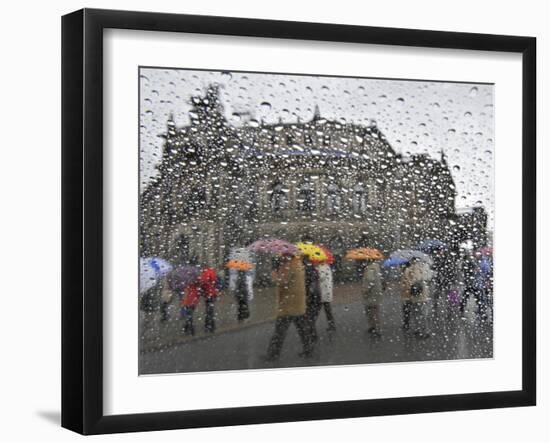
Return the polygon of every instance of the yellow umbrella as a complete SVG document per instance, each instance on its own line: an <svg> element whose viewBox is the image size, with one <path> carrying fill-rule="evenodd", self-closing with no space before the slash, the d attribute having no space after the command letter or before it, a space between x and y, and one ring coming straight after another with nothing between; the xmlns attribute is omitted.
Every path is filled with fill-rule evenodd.
<svg viewBox="0 0 550 443"><path fill-rule="evenodd" d="M296 245L302 254L306 256L308 259L316 261L321 262L327 261L329 257L327 255L320 247L313 244L300 242L296 244Z"/></svg>
<svg viewBox="0 0 550 443"><path fill-rule="evenodd" d="M375 248L362 247L360 248L356 248L348 251L345 258L349 260L380 260L384 258L384 257L381 251Z"/></svg>
<svg viewBox="0 0 550 443"><path fill-rule="evenodd" d="M226 267L230 269L234 269L242 271L246 271L250 270L255 266L251 263L243 260L239 260L233 259L227 262Z"/></svg>

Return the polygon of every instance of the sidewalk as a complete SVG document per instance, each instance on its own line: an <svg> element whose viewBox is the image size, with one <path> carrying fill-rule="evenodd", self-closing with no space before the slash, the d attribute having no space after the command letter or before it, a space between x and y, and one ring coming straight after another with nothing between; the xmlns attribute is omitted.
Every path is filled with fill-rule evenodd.
<svg viewBox="0 0 550 443"><path fill-rule="evenodd" d="M147 313L140 311L139 316L141 337L140 346L140 353L148 352L168 348L175 345L187 342L204 339L231 331L240 330L275 320L276 312L276 303L275 286L265 288L255 288L254 297L250 304L250 318L243 323L237 322L237 305L235 300L227 290L222 292L221 296L215 304L216 314L216 332L212 334L204 331L204 302L201 303L195 313L194 319L196 332L195 337L182 334L183 321L180 317L180 311L178 301L174 299L169 308L169 317L167 321L161 322L159 312ZM347 304L359 301L361 297L360 282L337 284L334 289L334 304Z"/></svg>

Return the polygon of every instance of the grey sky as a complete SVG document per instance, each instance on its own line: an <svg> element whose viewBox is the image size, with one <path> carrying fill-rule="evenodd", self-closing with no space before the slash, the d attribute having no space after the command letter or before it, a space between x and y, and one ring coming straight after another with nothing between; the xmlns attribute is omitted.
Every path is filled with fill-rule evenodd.
<svg viewBox="0 0 550 443"><path fill-rule="evenodd" d="M492 224L494 213L494 86L451 83L286 75L143 68L140 77L140 116L141 172L142 186L155 174L154 167L161 155L163 139L157 136L166 131L166 122L170 113L174 114L176 125L181 126L189 123L190 95L201 95L210 83L222 84L222 99L228 120L236 126L246 123L234 114L250 112L252 118L274 123L281 118L285 123L311 119L316 104L320 107L322 117L368 125L373 119L395 150L406 156L415 153L426 153L439 160L441 149L446 154L457 186L457 209L482 204L487 210Z"/></svg>

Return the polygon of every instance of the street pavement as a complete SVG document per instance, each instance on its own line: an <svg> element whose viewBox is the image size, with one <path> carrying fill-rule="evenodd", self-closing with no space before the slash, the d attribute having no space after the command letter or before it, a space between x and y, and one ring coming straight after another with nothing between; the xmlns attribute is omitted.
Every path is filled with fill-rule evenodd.
<svg viewBox="0 0 550 443"><path fill-rule="evenodd" d="M139 374L151 374L312 366L323 365L342 365L460 359L492 358L493 346L491 325L478 321L473 303L469 302L463 317L455 308L446 308L445 312L433 313L431 304L427 305L429 338L419 339L413 334L405 333L402 328L401 304L397 288L391 287L387 290L381 309L382 337L374 337L367 332L366 317L358 291L352 286L338 289L344 295L338 296L336 289L333 309L337 326L336 332L328 332L325 314L322 310L317 323L319 339L314 356L305 359L299 355L302 349L295 327L291 325L285 340L281 357L275 362L265 361L266 350L274 329L274 305L270 306L273 297L265 298L270 303L260 308L262 302L258 300L257 307L266 311L255 321L253 317L248 323L240 324L231 321L219 322L218 330L214 335L201 334L195 337L182 336L179 329L180 340L164 341L165 345L157 347L150 346L141 352L139 358ZM197 329L202 328L202 320L197 317ZM251 309L254 315L254 303Z"/></svg>

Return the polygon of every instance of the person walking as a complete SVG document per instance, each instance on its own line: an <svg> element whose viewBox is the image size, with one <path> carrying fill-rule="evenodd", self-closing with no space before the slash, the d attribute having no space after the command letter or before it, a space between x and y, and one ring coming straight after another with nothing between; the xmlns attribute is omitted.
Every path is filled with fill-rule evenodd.
<svg viewBox="0 0 550 443"><path fill-rule="evenodd" d="M252 298L252 286L249 282L250 278L247 271L234 269L230 271L230 281L229 288L237 302L237 321L242 322L250 317L249 302Z"/></svg>
<svg viewBox="0 0 550 443"><path fill-rule="evenodd" d="M318 341L318 335L316 327L316 322L322 308L320 284L319 283L319 275L316 268L307 258L303 258L303 263L305 271L306 306L305 318L307 326L307 332L309 335L312 342L314 343Z"/></svg>
<svg viewBox="0 0 550 443"><path fill-rule="evenodd" d="M450 293L456 281L456 266L455 253L445 248L441 248L434 253L434 264L433 269L434 273L433 312L437 318L442 314L449 311L449 301Z"/></svg>
<svg viewBox="0 0 550 443"><path fill-rule="evenodd" d="M205 323L204 327L206 332L215 333L215 308L214 304L219 295L219 281L215 269L206 266L202 270L196 282L187 286L184 291L184 295L181 301L181 315L184 320L184 326L183 331L185 334L194 335L195 331L193 320L194 313L202 297L205 301Z"/></svg>
<svg viewBox="0 0 550 443"><path fill-rule="evenodd" d="M270 361L277 360L280 356L285 337L291 324L294 324L301 340L303 348L302 356L308 357L312 355L313 348L310 336L307 332L307 323L305 318L306 308L306 297L305 272L302 258L298 256L287 255L283 255L276 264L272 274L273 281L276 285L277 309L277 314L274 333L269 343L266 359Z"/></svg>
<svg viewBox="0 0 550 443"><path fill-rule="evenodd" d="M401 297L403 305L403 327L406 333L410 330L411 318L415 323L415 327L414 334L419 338L428 338L425 310L425 305L429 298L429 282L432 278L433 274L428 264L414 257L406 265L401 278Z"/></svg>
<svg viewBox="0 0 550 443"><path fill-rule="evenodd" d="M200 294L205 298L205 332L215 333L215 301L217 300L219 293L219 280L215 269L210 267L205 267L202 272L198 280L200 287Z"/></svg>
<svg viewBox="0 0 550 443"><path fill-rule="evenodd" d="M480 309L483 286L479 264L473 255L467 254L463 257L462 268L463 292L460 301L460 312L463 318L468 301L473 297L476 307L476 314L478 314Z"/></svg>
<svg viewBox="0 0 550 443"><path fill-rule="evenodd" d="M200 286L197 282L187 286L184 291L183 296L181 299L181 308L180 313L182 318L184 322L183 333L186 335L195 335L195 331L193 319L194 315L194 312L198 305L200 300Z"/></svg>
<svg viewBox="0 0 550 443"><path fill-rule="evenodd" d="M326 316L328 324L327 330L333 333L336 329L336 325L333 313L331 308L331 304L333 300L333 279L332 270L329 264L325 263L322 263L316 266L319 282L320 300Z"/></svg>
<svg viewBox="0 0 550 443"><path fill-rule="evenodd" d="M378 337L381 336L380 319L380 306L384 292L382 280L381 269L378 261L372 260L366 260L362 280L362 293L365 307L365 311L367 318L368 332L374 336Z"/></svg>
<svg viewBox="0 0 550 443"><path fill-rule="evenodd" d="M169 286L167 278L164 278L160 284L160 312L161 316L160 318L161 322L166 322L169 318L169 307L173 299L173 293Z"/></svg>

